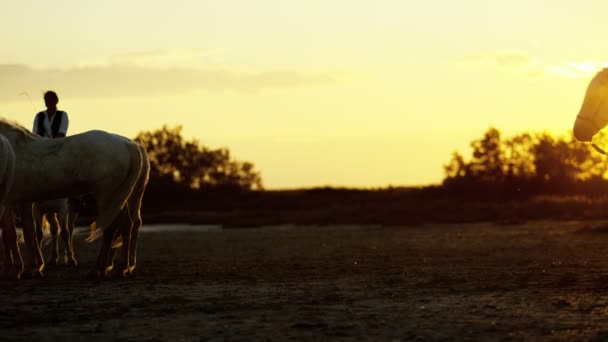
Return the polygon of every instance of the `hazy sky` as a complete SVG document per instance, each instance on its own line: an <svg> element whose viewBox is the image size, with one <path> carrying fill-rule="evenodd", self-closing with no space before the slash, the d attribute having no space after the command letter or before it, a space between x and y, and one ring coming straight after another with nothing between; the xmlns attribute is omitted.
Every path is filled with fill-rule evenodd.
<svg viewBox="0 0 608 342"><path fill-rule="evenodd" d="M366 187L439 183L443 176L443 167L455 149L468 153L468 144L492 125L509 135L527 131L548 131L559 134L570 130L590 76L608 61L607 22L608 2L597 0L459 0L368 0L144 1L21 0L4 3L0 15L0 114L30 127L36 111L43 109L42 91L54 88L60 96L59 107L70 114L70 135L92 129L103 129L133 138L139 131L159 128L164 124L183 125L186 137L196 137L209 147L228 147L237 159L251 161L261 170L266 188L292 188L324 185Z"/></svg>

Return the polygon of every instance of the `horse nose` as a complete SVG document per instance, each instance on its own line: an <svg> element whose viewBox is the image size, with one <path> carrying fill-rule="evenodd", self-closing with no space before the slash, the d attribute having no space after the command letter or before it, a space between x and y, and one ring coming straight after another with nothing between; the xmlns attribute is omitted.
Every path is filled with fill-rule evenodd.
<svg viewBox="0 0 608 342"><path fill-rule="evenodd" d="M592 137L596 132L594 125L588 120L577 117L575 121L573 129L574 137L579 141L583 142L587 142L591 141Z"/></svg>

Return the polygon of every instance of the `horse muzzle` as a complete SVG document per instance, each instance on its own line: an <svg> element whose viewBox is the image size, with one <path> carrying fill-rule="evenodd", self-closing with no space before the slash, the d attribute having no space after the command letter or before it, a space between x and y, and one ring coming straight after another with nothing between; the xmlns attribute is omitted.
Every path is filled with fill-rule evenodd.
<svg viewBox="0 0 608 342"><path fill-rule="evenodd" d="M581 142L588 142L592 140L592 138L599 130L593 121L589 119L583 118L577 115L573 128L574 137Z"/></svg>

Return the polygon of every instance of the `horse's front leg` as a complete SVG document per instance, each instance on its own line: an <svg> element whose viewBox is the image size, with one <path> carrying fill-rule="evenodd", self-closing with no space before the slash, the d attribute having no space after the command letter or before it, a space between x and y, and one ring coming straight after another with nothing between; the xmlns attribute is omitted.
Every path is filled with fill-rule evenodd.
<svg viewBox="0 0 608 342"><path fill-rule="evenodd" d="M36 224L34 220L32 202L26 202L17 207L20 208L20 215L22 220L23 230L23 234L26 246L29 251L31 258L31 267L32 275L36 276L41 275L45 265L41 250L36 235Z"/></svg>
<svg viewBox="0 0 608 342"><path fill-rule="evenodd" d="M4 248L4 276L19 279L23 271L23 261L18 246L15 221L14 218L13 208L7 207L0 218L0 223L2 226L2 237Z"/></svg>

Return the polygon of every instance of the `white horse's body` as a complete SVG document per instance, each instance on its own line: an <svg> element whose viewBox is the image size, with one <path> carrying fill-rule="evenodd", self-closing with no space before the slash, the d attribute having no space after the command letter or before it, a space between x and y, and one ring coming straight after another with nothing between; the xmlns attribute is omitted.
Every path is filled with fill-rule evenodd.
<svg viewBox="0 0 608 342"><path fill-rule="evenodd" d="M16 155L15 176L12 188L8 196L8 201L26 201L45 200L78 195L91 192L96 194L100 214L96 225L99 230L108 226L123 208L140 174L142 166L142 156L137 144L123 137L100 131L91 131L60 139L50 139L28 136L29 141L14 139L7 135ZM0 133L2 133L2 125L0 121Z"/></svg>
<svg viewBox="0 0 608 342"><path fill-rule="evenodd" d="M14 182L7 195L7 201L16 205L22 216L24 229L24 237L26 244L35 257L40 270L45 266L35 235L35 225L32 219L31 202L93 193L96 199L98 215L96 222L92 224L89 240L93 240L98 237L108 228L115 230L115 226L111 227L125 207L127 217L133 216L132 211L136 211L138 217L141 204L141 197L137 205L133 202L129 208L127 204L136 185L147 184L149 169L145 150L127 138L101 131L90 131L65 138L53 139L41 138L17 124L0 119L0 131L8 140L14 151L16 157ZM128 225L123 233L130 232L133 219L121 220L122 225ZM126 268L130 268L128 254ZM109 253L103 245L102 252ZM108 258L100 254L100 260Z"/></svg>

